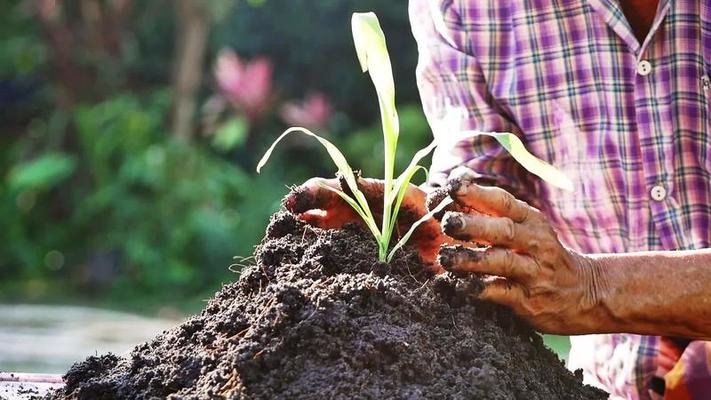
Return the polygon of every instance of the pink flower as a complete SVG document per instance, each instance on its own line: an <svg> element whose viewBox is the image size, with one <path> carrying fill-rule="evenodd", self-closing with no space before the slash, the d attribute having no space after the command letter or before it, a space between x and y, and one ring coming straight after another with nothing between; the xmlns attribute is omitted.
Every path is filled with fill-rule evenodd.
<svg viewBox="0 0 711 400"><path fill-rule="evenodd" d="M39 0L36 4L39 14L43 19L48 21L53 20L57 18L57 13L56 0Z"/></svg>
<svg viewBox="0 0 711 400"><path fill-rule="evenodd" d="M223 49L218 56L215 69L215 74L219 88L232 105L244 112L250 121L254 121L263 115L269 105L272 87L272 64L266 59L260 57L249 62L244 62L230 49Z"/></svg>
<svg viewBox="0 0 711 400"><path fill-rule="evenodd" d="M326 127L331 117L332 112L330 103L328 99L323 93L314 92L308 94L301 103L290 102L285 104L281 109L280 115L284 121L288 124L296 126L302 126L314 130Z"/></svg>

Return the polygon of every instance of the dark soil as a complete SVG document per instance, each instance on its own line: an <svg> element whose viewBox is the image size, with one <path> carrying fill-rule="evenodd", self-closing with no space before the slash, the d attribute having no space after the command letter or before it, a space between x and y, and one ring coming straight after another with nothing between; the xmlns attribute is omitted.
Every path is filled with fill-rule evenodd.
<svg viewBox="0 0 711 400"><path fill-rule="evenodd" d="M480 284L475 278L458 278L448 273L433 278L413 252L404 251L389 265L376 261L377 247L369 235L355 226L326 231L303 225L287 212L274 215L263 242L256 250L256 265L245 268L238 282L224 286L200 314L133 350L128 358L106 355L75 364L65 376L66 388L53 394L50 398L95 399L205 399L209 398L260 399L604 399L607 394L581 384L581 378L567 371L557 357L543 345L541 337L503 308L472 299Z"/></svg>

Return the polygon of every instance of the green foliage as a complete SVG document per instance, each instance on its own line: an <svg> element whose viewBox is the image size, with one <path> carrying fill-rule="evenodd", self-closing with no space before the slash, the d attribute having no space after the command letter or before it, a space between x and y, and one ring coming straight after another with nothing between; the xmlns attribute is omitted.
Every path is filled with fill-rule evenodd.
<svg viewBox="0 0 711 400"><path fill-rule="evenodd" d="M73 172L76 167L76 160L72 156L60 153L46 153L35 160L16 165L10 172L7 177L7 185L9 190L13 192L28 190L33 190L48 189L59 184Z"/></svg>
<svg viewBox="0 0 711 400"><path fill-rule="evenodd" d="M10 276L29 278L50 275L56 279L81 277L78 285L85 290L108 290L116 296L143 291L157 291L168 287L175 296L197 293L217 277L229 278L227 267L235 254L249 255L268 217L278 204L264 202L260 197L271 190L267 185L262 187L235 165L210 153L208 149L176 140L162 133L162 122L168 106L167 93L159 92L147 101L140 101L133 96L121 95L97 104L79 106L74 114L79 150L76 158L48 151L31 161L18 164L4 180L1 213L7 217L17 212L21 218L7 218L10 246L0 246L0 271ZM62 253L64 261L59 271L52 271L45 258L52 251ZM71 193L61 189L68 180L71 185ZM236 204L249 204L249 208L234 209ZM29 194L33 204L22 205Z"/></svg>
<svg viewBox="0 0 711 400"><path fill-rule="evenodd" d="M46 59L46 49L43 43L35 39L38 33L36 27L31 20L31 16L23 7L19 7L15 2L1 2L0 7L0 13L3 17L0 26L0 79L9 76L23 76L34 72Z"/></svg>
<svg viewBox="0 0 711 400"><path fill-rule="evenodd" d="M234 149L244 144L247 137L249 127L245 119L237 117L233 117L227 121L217 129L213 137L212 143L213 147L221 151L226 152Z"/></svg>

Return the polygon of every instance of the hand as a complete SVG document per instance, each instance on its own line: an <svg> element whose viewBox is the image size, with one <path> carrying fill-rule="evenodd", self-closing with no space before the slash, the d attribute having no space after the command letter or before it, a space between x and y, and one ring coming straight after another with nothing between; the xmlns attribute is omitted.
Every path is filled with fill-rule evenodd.
<svg viewBox="0 0 711 400"><path fill-rule="evenodd" d="M471 175L460 169L457 176L450 178L448 190L455 203L456 211L447 211L442 220L443 231L453 238L464 241L464 245L443 247L440 252L439 262L446 270L489 275L480 298L508 306L540 331L561 334L589 333L594 320L596 307L599 300L596 285L596 267L590 259L563 246L545 216L538 210L519 200L501 188L480 186L472 182Z"/></svg>
<svg viewBox="0 0 711 400"><path fill-rule="evenodd" d="M290 192L284 200L284 206L293 213L309 224L326 229L340 228L345 224L351 222L362 224L362 220L354 210L334 192L325 188L327 186L341 190L338 179L312 178ZM438 250L446 239L436 219L430 219L420 225L411 237L408 243L418 249L421 259L427 264L431 265L435 272L442 271L436 262ZM399 219L394 236L397 239L409 229L412 224L428 212L425 204L426 196L425 192L410 183L398 214ZM379 226L381 226L383 202L383 181L365 178L358 178L358 184L359 188L366 198Z"/></svg>

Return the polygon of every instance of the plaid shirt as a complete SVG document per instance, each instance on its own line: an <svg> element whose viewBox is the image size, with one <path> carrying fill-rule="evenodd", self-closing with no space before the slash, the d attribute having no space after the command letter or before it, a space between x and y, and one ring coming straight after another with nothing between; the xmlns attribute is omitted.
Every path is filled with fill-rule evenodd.
<svg viewBox="0 0 711 400"><path fill-rule="evenodd" d="M585 253L614 253L651 250L697 249L711 247L711 146L709 108L711 60L711 0L661 0L651 31L643 43L639 43L615 0L410 0L410 16L420 52L417 77L425 112L436 136L445 137L461 129L517 132L532 153L562 169L575 183L574 193L562 191L529 176L491 139L483 137L436 149L430 175L433 184L442 183L451 169L462 163L545 211L565 244ZM587 381L611 392L613 398L640 399L661 398L657 392L682 393L689 399L711 398L711 347L704 342L682 343L646 336L619 334L573 337L570 367L583 369Z"/></svg>

